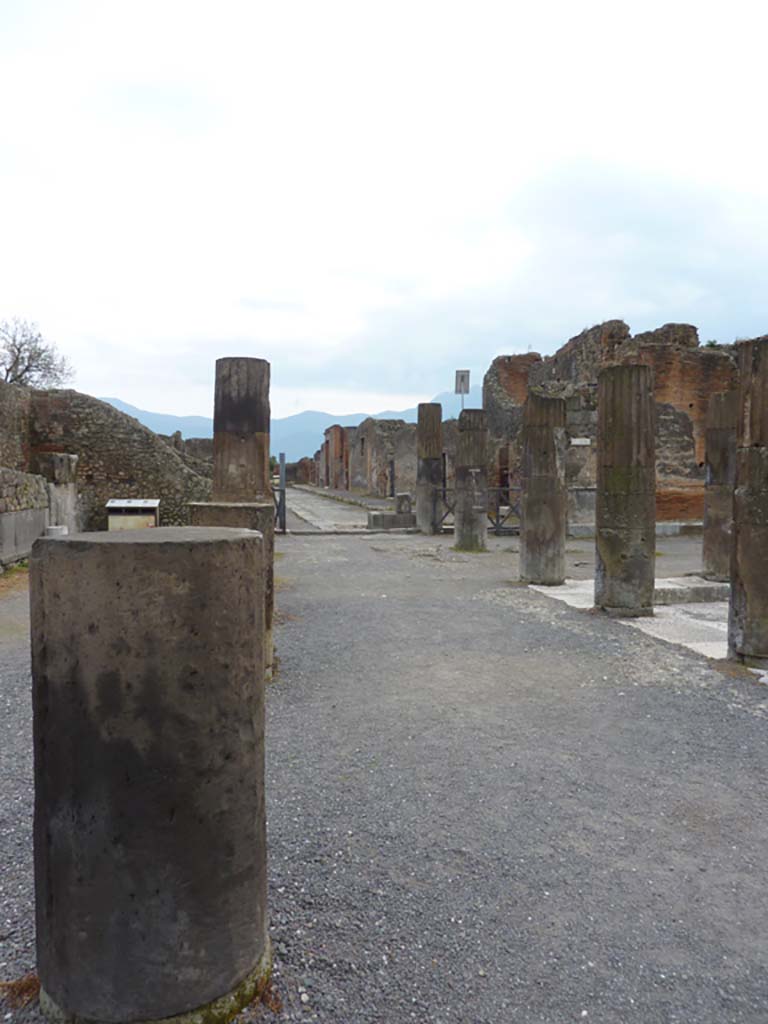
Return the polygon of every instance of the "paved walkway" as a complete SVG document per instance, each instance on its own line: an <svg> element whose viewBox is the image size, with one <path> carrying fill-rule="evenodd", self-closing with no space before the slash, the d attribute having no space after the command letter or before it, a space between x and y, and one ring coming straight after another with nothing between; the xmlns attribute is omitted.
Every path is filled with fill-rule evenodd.
<svg viewBox="0 0 768 1024"><path fill-rule="evenodd" d="M764 1024L768 999L765 958L768 911L768 788L768 690L750 674L518 585L517 542L493 541L487 556L454 553L450 538L279 536L278 645L281 671L267 693L267 780L271 933L275 950L275 981L286 1005L280 1021L321 1021L330 1024L632 1024ZM0 646L0 861L2 865L2 977L33 967L32 794L28 649L24 638ZM660 541L660 562L672 576L698 569L698 548L683 537ZM568 544L569 574L593 575L588 546ZM13 1021L41 1021L33 1009L14 1013ZM6 599L22 608L25 594Z"/></svg>
<svg viewBox="0 0 768 1024"><path fill-rule="evenodd" d="M289 512L303 521L310 530L317 530L325 532L357 532L366 530L367 520L367 510L359 505L346 503L324 495L322 491L314 492L308 489L292 487L286 490L286 505ZM295 526L290 524L289 528L298 532L304 528L301 522L296 522Z"/></svg>

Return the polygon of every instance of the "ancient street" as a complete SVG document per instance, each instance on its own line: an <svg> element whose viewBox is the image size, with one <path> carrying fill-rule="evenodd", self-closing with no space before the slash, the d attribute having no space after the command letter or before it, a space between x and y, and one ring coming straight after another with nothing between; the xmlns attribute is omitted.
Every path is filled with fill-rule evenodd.
<svg viewBox="0 0 768 1024"><path fill-rule="evenodd" d="M282 1020L356 1022L639 1022L715 1024L762 1021L768 991L761 948L768 909L765 860L768 826L764 773L768 750L766 689L750 671L662 642L603 615L573 608L518 583L518 539L490 537L488 554L455 553L451 538L414 536L289 536L276 538L276 678L267 687L267 776L269 908L277 984L286 1005ZM3 976L16 976L34 967L31 720L25 589L18 583L0 599L0 672L3 714L0 741ZM700 538L672 537L657 540L656 575L680 575L700 568ZM567 540L567 576L589 578L593 573L594 541ZM13 1013L12 1020L40 1021L38 1008Z"/></svg>

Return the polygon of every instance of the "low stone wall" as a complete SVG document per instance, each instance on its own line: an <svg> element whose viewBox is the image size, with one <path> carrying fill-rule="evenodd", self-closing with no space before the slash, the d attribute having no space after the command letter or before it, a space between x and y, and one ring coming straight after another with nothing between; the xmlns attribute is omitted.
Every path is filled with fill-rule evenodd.
<svg viewBox="0 0 768 1024"><path fill-rule="evenodd" d="M25 473L9 468L0 468L0 565L7 565L27 557L35 540L44 534L48 521L49 496L46 482L43 477Z"/></svg>

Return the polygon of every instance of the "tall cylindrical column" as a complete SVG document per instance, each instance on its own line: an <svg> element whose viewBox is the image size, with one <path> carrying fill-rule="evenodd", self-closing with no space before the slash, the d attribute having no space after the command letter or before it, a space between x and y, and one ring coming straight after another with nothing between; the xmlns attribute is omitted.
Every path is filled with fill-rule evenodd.
<svg viewBox="0 0 768 1024"><path fill-rule="evenodd" d="M242 530L184 528L83 534L35 543L31 561L31 593L35 779L34 836L37 948L42 1010L52 1019L111 1023L155 1021L203 1010L214 1019L229 1019L266 983L270 959L266 898L266 846L264 796L264 694L262 680L263 543L260 535Z"/></svg>
<svg viewBox="0 0 768 1024"><path fill-rule="evenodd" d="M565 580L565 549L567 502L565 467L565 400L558 398L546 397L529 393L523 410L521 486L520 577L527 582L546 585L559 585Z"/></svg>
<svg viewBox="0 0 768 1024"><path fill-rule="evenodd" d="M488 447L489 437L485 410L462 410L459 417L455 475L455 503L454 514L455 546L457 550L474 551L484 551L486 546L488 515Z"/></svg>
<svg viewBox="0 0 768 1024"><path fill-rule="evenodd" d="M212 497L214 501L249 502L272 495L269 467L270 443L270 364L266 360L247 357L226 357L216 360L216 380L215 387Z"/></svg>
<svg viewBox="0 0 768 1024"><path fill-rule="evenodd" d="M425 534L435 534L439 532L438 517L437 489L441 487L442 463L442 408L440 403L420 403L418 407L418 416L416 436L417 457L416 506L416 522L420 531Z"/></svg>
<svg viewBox="0 0 768 1024"><path fill-rule="evenodd" d="M747 664L768 668L768 573L766 569L766 553L768 549L768 335L738 344L739 368L739 413L737 437L735 490L734 494L730 608L729 615L729 656Z"/></svg>
<svg viewBox="0 0 768 1024"><path fill-rule="evenodd" d="M706 475L704 497L704 515L702 556L704 577L724 582L730 580L730 573L733 507L736 467L736 435L739 416L739 393L735 390L711 396L708 406L705 435L706 445Z"/></svg>
<svg viewBox="0 0 768 1024"><path fill-rule="evenodd" d="M595 606L618 616L635 616L652 615L655 574L655 413L652 369L646 365L628 364L606 367L600 371L598 379L598 403Z"/></svg>

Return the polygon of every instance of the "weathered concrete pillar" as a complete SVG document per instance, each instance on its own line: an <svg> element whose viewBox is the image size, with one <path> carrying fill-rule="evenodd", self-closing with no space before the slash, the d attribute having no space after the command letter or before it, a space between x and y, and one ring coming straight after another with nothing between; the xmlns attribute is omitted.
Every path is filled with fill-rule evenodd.
<svg viewBox="0 0 768 1024"><path fill-rule="evenodd" d="M736 437L739 414L739 393L735 390L711 396L709 401L705 431L706 447L706 474L704 498L703 563L703 573L706 578L721 581L730 581L730 573L733 507L736 466Z"/></svg>
<svg viewBox="0 0 768 1024"><path fill-rule="evenodd" d="M440 403L420 403L418 407L418 417L416 437L417 453L416 512L417 526L422 533L431 535L439 532L436 495L436 489L442 485L442 407Z"/></svg>
<svg viewBox="0 0 768 1024"><path fill-rule="evenodd" d="M264 692L261 673L264 560L262 537L241 530L185 528L78 534L35 543L31 561L31 599L35 777L34 839L37 949L42 1011L52 1020L111 1022L229 1020L265 984L270 966L266 892L266 846L264 792Z"/></svg>
<svg viewBox="0 0 768 1024"><path fill-rule="evenodd" d="M211 503L197 503L189 508L192 525L257 529L264 534L268 578L265 593L265 674L271 679L274 658L272 626L274 605L274 518L270 521L264 507L268 504L273 517L271 478L269 466L270 446L270 364L266 360L248 357L227 357L216 360L214 420L214 465Z"/></svg>
<svg viewBox="0 0 768 1024"><path fill-rule="evenodd" d="M262 534L264 542L265 601L264 616L264 670L266 680L272 679L274 655L273 630L274 604L274 559L275 513L274 502L260 502L197 502L188 504L191 526L204 527L221 527L254 530Z"/></svg>
<svg viewBox="0 0 768 1024"><path fill-rule="evenodd" d="M559 585L565 581L565 549L567 502L565 463L566 444L565 429L565 400L529 393L523 411L521 486L520 577L527 582L545 585Z"/></svg>
<svg viewBox="0 0 768 1024"><path fill-rule="evenodd" d="M595 605L612 614L625 617L652 615L655 574L655 414L652 370L645 365L628 364L607 367L600 371L598 379L598 404Z"/></svg>
<svg viewBox="0 0 768 1024"><path fill-rule="evenodd" d="M215 385L212 499L217 502L248 502L272 496L269 466L270 444L270 404L269 400L270 364L266 360L247 357L226 357L216 360L216 381Z"/></svg>
<svg viewBox="0 0 768 1024"><path fill-rule="evenodd" d="M474 551L483 551L486 547L488 516L488 443L489 439L486 414L483 410L472 409L461 411L458 422L458 434L455 473L455 503L454 514L455 546L457 550Z"/></svg>
<svg viewBox="0 0 768 1024"><path fill-rule="evenodd" d="M765 567L768 550L768 335L737 345L739 361L739 414L737 436L735 490L734 494L730 608L729 613L729 657L751 665L768 668L768 572Z"/></svg>

